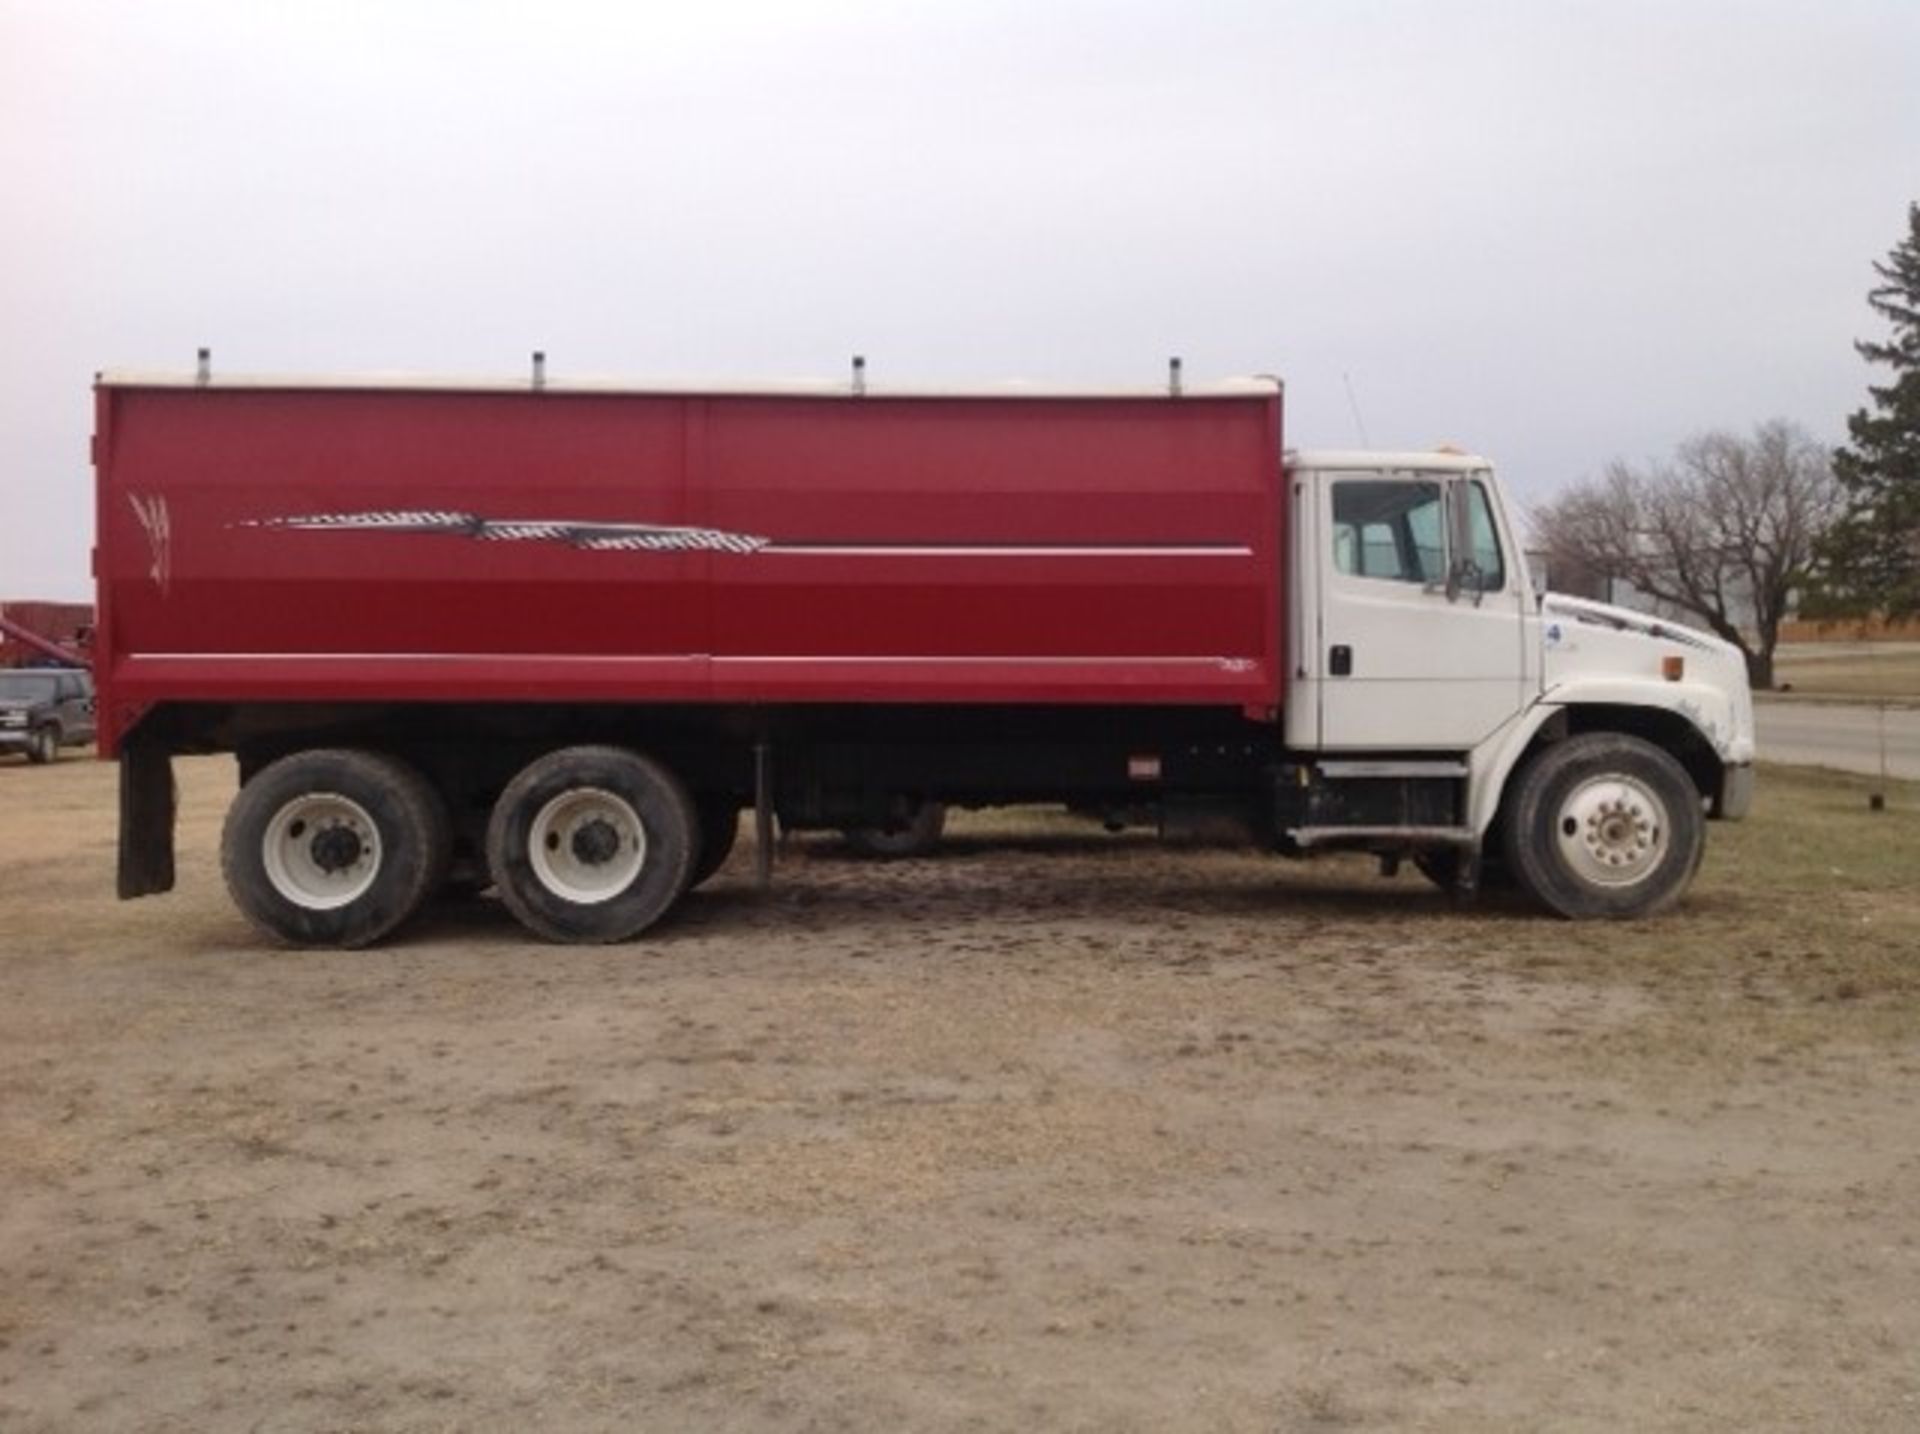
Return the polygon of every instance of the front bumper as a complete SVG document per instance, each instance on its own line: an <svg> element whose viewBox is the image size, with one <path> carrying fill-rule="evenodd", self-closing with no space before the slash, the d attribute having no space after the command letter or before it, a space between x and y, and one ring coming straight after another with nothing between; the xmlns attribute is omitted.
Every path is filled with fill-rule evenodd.
<svg viewBox="0 0 1920 1434"><path fill-rule="evenodd" d="M1723 773L1721 788L1709 812L1714 819L1729 820L1740 820L1747 816L1751 808L1755 785L1755 770L1750 762L1725 766Z"/></svg>

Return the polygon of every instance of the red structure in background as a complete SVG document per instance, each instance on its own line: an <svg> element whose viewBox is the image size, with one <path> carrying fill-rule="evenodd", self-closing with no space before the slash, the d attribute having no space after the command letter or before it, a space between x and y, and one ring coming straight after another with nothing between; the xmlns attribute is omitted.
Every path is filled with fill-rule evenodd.
<svg viewBox="0 0 1920 1434"><path fill-rule="evenodd" d="M24 600L0 602L0 668L63 662L75 666L90 666L95 619L92 604Z"/></svg>

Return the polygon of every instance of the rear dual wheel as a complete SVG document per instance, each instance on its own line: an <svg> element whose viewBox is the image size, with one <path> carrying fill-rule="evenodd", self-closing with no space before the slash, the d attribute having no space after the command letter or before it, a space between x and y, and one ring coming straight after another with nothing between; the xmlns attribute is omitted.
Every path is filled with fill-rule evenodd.
<svg viewBox="0 0 1920 1434"><path fill-rule="evenodd" d="M316 749L275 760L248 780L231 806L222 836L222 869L236 906L263 933L294 946L362 947L380 940L413 915L447 878L453 845L445 802L420 773L395 757L351 749ZM495 805L487 835L488 870L504 902L526 927L548 940L575 943L613 942L636 935L658 920L688 886L711 874L727 856L738 813L730 806L703 824L677 777L654 761L620 748L576 747L538 758L510 783Z"/></svg>
<svg viewBox="0 0 1920 1434"><path fill-rule="evenodd" d="M487 835L488 864L501 899L526 927L546 940L568 943L608 943L632 938L658 920L686 889L695 869L700 824L687 790L667 768L637 753L616 747L582 746L556 751L533 761L510 782L495 804Z"/></svg>
<svg viewBox="0 0 1920 1434"><path fill-rule="evenodd" d="M695 803L699 830L698 854L691 867L687 884L688 891L697 888L718 872L725 864L735 847L739 831L741 808L732 799L716 797L712 798L697 798Z"/></svg>
<svg viewBox="0 0 1920 1434"><path fill-rule="evenodd" d="M254 926L276 940L299 946L363 947L381 939L415 913L443 877L451 847L449 819L437 793L414 768L388 755L350 749L319 749L290 755L267 765L246 782L227 813L221 844L223 874L235 904Z"/></svg>

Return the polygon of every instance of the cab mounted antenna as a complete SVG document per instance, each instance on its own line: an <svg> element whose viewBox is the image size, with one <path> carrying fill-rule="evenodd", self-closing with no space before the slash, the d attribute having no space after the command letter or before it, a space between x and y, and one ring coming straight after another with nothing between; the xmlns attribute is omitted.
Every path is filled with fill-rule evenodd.
<svg viewBox="0 0 1920 1434"><path fill-rule="evenodd" d="M1371 444L1350 378L1349 374L1343 370L1342 378L1351 413L1362 448L1371 448Z"/></svg>

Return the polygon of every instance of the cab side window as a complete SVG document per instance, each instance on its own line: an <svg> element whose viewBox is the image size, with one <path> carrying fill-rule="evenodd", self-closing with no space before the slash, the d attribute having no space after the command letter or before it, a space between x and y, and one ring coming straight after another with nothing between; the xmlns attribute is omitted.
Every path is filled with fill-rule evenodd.
<svg viewBox="0 0 1920 1434"><path fill-rule="evenodd" d="M1337 571L1355 576L1423 584L1445 581L1445 546L1441 483L1421 480L1350 480L1334 482L1332 495L1334 559Z"/></svg>

